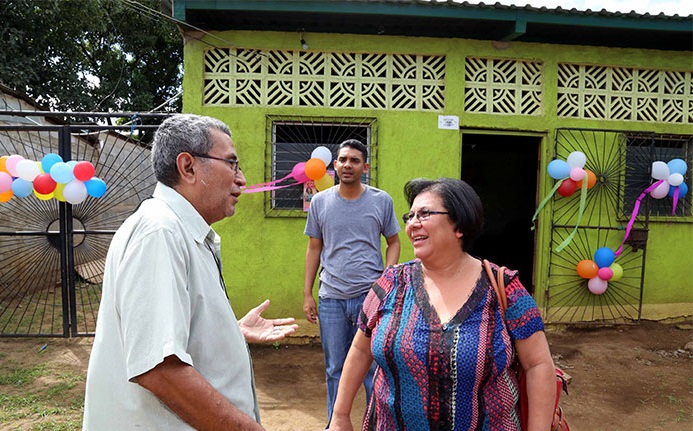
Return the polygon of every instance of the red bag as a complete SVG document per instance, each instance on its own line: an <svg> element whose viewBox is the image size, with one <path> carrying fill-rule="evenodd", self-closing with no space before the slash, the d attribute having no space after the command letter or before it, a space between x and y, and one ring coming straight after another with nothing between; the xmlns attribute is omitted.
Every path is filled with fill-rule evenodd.
<svg viewBox="0 0 693 431"><path fill-rule="evenodd" d="M559 403L562 390L568 395L567 389L569 378L560 368L555 367L556 379L556 393L554 407L554 415L551 426L551 431L571 431ZM489 278L498 298L504 320L507 307L507 298L505 290L505 267L500 267L495 276L488 261L484 259L483 264L487 272ZM522 429L526 431L528 423L528 400L526 384L526 377L524 371L518 361L513 366L517 372L520 389L520 399L521 421Z"/></svg>

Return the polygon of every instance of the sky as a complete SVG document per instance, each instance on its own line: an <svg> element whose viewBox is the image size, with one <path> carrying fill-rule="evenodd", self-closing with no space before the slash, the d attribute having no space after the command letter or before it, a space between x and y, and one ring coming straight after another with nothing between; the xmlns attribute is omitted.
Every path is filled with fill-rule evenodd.
<svg viewBox="0 0 693 431"><path fill-rule="evenodd" d="M477 0L486 4L493 4L497 2L504 5L524 6L528 4L533 7L540 7L555 8L559 6L564 9L570 9L600 11L604 9L609 12L620 12L627 13L633 11L642 14L647 13L656 15L662 12L667 15L672 15L687 16L693 14L693 0ZM476 1L467 0L470 4Z"/></svg>

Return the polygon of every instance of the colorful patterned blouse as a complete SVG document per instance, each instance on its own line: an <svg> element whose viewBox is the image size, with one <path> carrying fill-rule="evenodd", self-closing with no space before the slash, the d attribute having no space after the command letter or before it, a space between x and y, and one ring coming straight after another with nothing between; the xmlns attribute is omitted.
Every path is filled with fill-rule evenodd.
<svg viewBox="0 0 693 431"><path fill-rule="evenodd" d="M449 322L443 324L431 304L423 285L421 261L415 260L387 268L373 286L364 303L358 326L371 340L372 353L379 367L375 377L373 396L364 421L363 430L391 431L396 430L475 430L514 431L520 429L517 376L509 367L516 358L510 339L524 339L544 328L538 307L517 277L516 271L506 271L506 292L508 299L505 325L502 320L495 292L483 268L470 298Z"/></svg>

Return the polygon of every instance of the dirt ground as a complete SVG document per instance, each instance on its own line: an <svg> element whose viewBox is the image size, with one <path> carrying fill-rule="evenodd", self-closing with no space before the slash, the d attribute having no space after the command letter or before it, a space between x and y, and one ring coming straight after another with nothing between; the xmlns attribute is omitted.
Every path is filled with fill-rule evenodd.
<svg viewBox="0 0 693 431"><path fill-rule="evenodd" d="M693 322L666 324L641 321L638 325L624 325L608 327L573 327L549 328L548 335L554 361L572 376L569 395L561 399L573 431L693 430L693 351L683 348L693 341ZM263 424L269 430L284 431L318 430L324 428L326 418L324 368L320 346L314 338L300 337L287 344L251 346ZM69 339L0 339L0 366L31 367L39 365L49 368L53 376L76 374L85 376L92 339ZM35 429L36 424L46 419L42 417L26 417L15 422L0 424L1 430ZM20 389L30 394L51 383L51 378L47 375ZM78 400L83 396L84 379L80 378L63 398ZM362 392L357 401L353 419L356 425L365 402ZM0 397L18 390L12 386L0 385Z"/></svg>

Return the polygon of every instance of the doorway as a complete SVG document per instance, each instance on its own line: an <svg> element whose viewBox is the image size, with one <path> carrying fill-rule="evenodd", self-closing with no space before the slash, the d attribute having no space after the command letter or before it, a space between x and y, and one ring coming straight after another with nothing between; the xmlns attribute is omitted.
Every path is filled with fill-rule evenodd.
<svg viewBox="0 0 693 431"><path fill-rule="evenodd" d="M484 208L484 228L481 235L470 250L471 254L519 271L520 280L530 293L534 295L534 275L535 235L531 228L531 220L537 204L537 177L541 137L474 133L463 133L462 144L461 178L473 187L481 198Z"/></svg>

